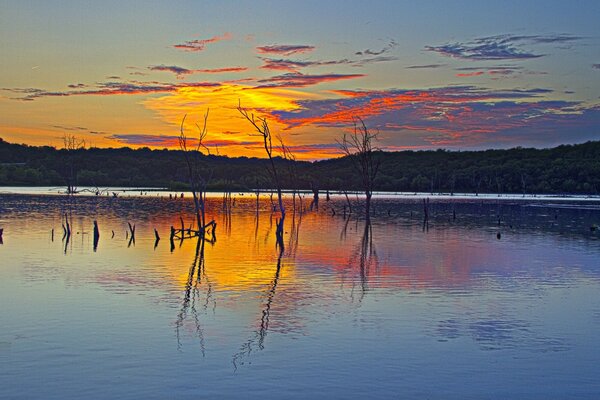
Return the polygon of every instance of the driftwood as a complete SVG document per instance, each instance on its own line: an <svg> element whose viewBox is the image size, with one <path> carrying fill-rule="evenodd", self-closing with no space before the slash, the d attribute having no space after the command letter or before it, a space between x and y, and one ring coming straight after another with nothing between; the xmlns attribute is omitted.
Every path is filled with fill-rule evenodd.
<svg viewBox="0 0 600 400"><path fill-rule="evenodd" d="M181 219L181 228L179 229L171 226L170 240L172 241L175 239L182 240L190 238L199 237L205 237L210 234L212 237L210 241L216 241L216 224L215 220L212 220L203 226L196 230L189 228L185 228L182 217Z"/></svg>
<svg viewBox="0 0 600 400"><path fill-rule="evenodd" d="M129 231L131 233L130 238L128 243L128 247L129 247L133 244L135 247L135 224L132 225L129 221L128 223Z"/></svg>

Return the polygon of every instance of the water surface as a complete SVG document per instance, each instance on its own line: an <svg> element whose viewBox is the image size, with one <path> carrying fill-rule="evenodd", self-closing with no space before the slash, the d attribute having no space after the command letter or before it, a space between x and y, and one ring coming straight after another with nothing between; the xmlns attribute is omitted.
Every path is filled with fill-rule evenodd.
<svg viewBox="0 0 600 400"><path fill-rule="evenodd" d="M600 328L600 235L592 227L600 222L600 207L594 202L504 199L443 198L431 199L429 224L423 224L422 198L383 196L376 198L371 226L366 226L355 197L353 215L344 214L345 197L334 197L328 202L321 198L319 210L309 210L309 196L302 199L306 212L293 214L290 199L285 224L285 248L282 253L275 246L276 213L272 213L269 196L262 196L258 214L253 194L235 194L231 212L224 212L221 196L209 198L209 216L218 223L216 242L168 241L170 225L193 224L191 200L173 199L162 193L117 198L102 196L77 197L11 194L0 195L0 228L4 228L0 262L0 399L117 398L415 398L446 399L514 398L599 398L600 350L596 344ZM74 231L68 243L62 239L65 213ZM100 239L95 249L92 231L94 219L100 226ZM135 242L131 241L127 222L136 225ZM162 239L155 245L155 227Z"/></svg>

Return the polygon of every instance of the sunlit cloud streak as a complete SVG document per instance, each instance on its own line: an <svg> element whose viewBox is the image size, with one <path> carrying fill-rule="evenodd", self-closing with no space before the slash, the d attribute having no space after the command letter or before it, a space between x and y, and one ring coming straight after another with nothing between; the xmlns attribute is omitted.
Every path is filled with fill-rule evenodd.
<svg viewBox="0 0 600 400"><path fill-rule="evenodd" d="M446 64L427 64L423 65L415 65L404 67L407 69L433 69L445 67L448 65Z"/></svg>
<svg viewBox="0 0 600 400"><path fill-rule="evenodd" d="M483 70L487 71L494 70L510 70L514 71L523 69L523 67L517 66L503 65L499 65L501 66L480 66L468 67L464 67L454 68L458 71L474 71Z"/></svg>
<svg viewBox="0 0 600 400"><path fill-rule="evenodd" d="M482 71L472 71L474 72L457 73L456 76L459 77L470 77L483 75L486 72Z"/></svg>
<svg viewBox="0 0 600 400"><path fill-rule="evenodd" d="M182 88L205 87L218 87L219 83L205 82L177 83L179 84L157 82L155 81L149 82L129 81L131 82L109 82L99 83L94 86L82 86L83 90L49 91L37 88L2 88L2 90L22 95L15 100L30 101L45 97L60 97L90 95L98 96L115 95L131 95L172 92Z"/></svg>
<svg viewBox="0 0 600 400"><path fill-rule="evenodd" d="M334 99L316 100L303 100L298 102L299 107L293 111L273 112L282 123L286 123L290 127L312 124L324 126L344 126L353 120L353 117L358 115L366 118L372 116L386 113L391 110L404 108L410 105L418 104L426 107L436 104L460 104L472 102L491 102L506 99L529 99L553 92L544 88L532 89L493 90L472 86L452 86L447 87L418 90L401 90L397 89L378 91L338 90L333 92L343 97Z"/></svg>
<svg viewBox="0 0 600 400"><path fill-rule="evenodd" d="M125 134L114 134L108 137L120 143L128 145L141 146L166 147L168 148L179 147L179 136L166 135L140 134L129 133ZM212 140L204 140L203 145L210 149L214 147L243 146L262 146L262 141L239 141L220 139ZM197 143L197 139L192 137L187 139L187 144L194 147Z"/></svg>
<svg viewBox="0 0 600 400"><path fill-rule="evenodd" d="M357 116L361 117L371 129L387 132L387 143L394 145L410 132L421 138L423 145L470 147L508 142L517 145L521 143L542 143L549 138L555 138L557 143L593 138L600 120L600 108L596 106L586 106L579 102L551 100L545 100L540 97L551 92L547 89L491 90L470 86L415 90L361 91L337 91L343 97L332 99L299 101L299 109L282 112L275 111L271 114L280 123L286 125L288 130L304 126L349 128Z"/></svg>
<svg viewBox="0 0 600 400"><path fill-rule="evenodd" d="M312 75L299 73L288 73L271 77L270 78L262 79L258 81L260 85L256 88L277 87L303 87L320 84L321 83L352 79L361 78L367 75L362 74L334 74Z"/></svg>
<svg viewBox="0 0 600 400"><path fill-rule="evenodd" d="M319 66L332 65L344 65L351 64L354 62L347 59L324 61L305 61L285 59L274 59L272 58L260 57L264 64L259 68L264 69L277 70L296 71L300 68Z"/></svg>
<svg viewBox="0 0 600 400"><path fill-rule="evenodd" d="M242 72L249 70L247 67L231 67L208 69L189 69L182 67L176 66L158 65L153 66L149 66L148 69L152 71L170 72L176 75L177 79L181 79L184 75L200 74L198 73L215 74L223 73Z"/></svg>
<svg viewBox="0 0 600 400"><path fill-rule="evenodd" d="M259 68L263 69L274 70L280 70L294 72L298 72L299 68L314 67L336 65L348 65L358 67L372 63L394 61L398 59L396 57L384 56L378 56L376 57L365 58L358 60L341 59L339 60L302 60L280 59L276 59L264 57L260 57L264 64Z"/></svg>
<svg viewBox="0 0 600 400"><path fill-rule="evenodd" d="M534 53L523 49L522 45L559 44L570 43L583 39L582 37L569 35L516 35L506 34L473 39L473 41L460 43L460 42L447 44L438 46L426 46L425 49L446 56L459 59L480 61L489 60L523 60L543 57L545 54Z"/></svg>
<svg viewBox="0 0 600 400"><path fill-rule="evenodd" d="M205 49L208 44L215 43L220 41L232 39L232 33L227 32L222 35L218 36L214 36L208 39L199 39L187 41L181 44L176 44L172 46L177 49L189 52L197 52L205 50Z"/></svg>
<svg viewBox="0 0 600 400"><path fill-rule="evenodd" d="M305 53L313 51L315 48L315 46L307 45L269 45L263 46L256 47L257 52L261 54L276 54L280 55L287 56L294 54Z"/></svg>

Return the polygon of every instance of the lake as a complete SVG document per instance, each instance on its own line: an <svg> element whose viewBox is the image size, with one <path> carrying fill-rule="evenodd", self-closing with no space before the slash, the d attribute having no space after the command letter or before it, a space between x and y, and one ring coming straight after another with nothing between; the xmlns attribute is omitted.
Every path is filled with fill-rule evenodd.
<svg viewBox="0 0 600 400"><path fill-rule="evenodd" d="M208 218L217 221L216 241L169 240L170 227L193 223L193 207L189 194L183 199L169 199L168 192L143 192L143 196L65 196L16 191L0 194L0 228L4 229L0 251L0 399L161 399L268 398L297 399L316 398L499 399L598 398L600 394L600 237L600 199L449 196L431 197L428 224L423 223L423 196L375 195L370 227L360 213L361 198L352 195L353 214L348 213L345 196L321 197L318 209L309 210L310 196L303 197L304 212L293 213L290 195L287 199L283 253L276 246L275 233L277 214L272 212L269 196L261 196L257 213L255 195L233 193L230 209L225 210L220 193L208 197ZM68 242L62 238L65 213L73 230ZM93 220L98 222L100 237L95 247L93 237ZM131 240L128 223L135 224L135 240ZM154 228L161 237L156 244Z"/></svg>

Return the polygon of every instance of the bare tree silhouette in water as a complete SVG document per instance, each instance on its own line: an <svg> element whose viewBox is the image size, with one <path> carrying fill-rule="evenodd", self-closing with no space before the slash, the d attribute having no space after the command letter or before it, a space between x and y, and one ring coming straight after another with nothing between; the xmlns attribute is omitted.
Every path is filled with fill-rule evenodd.
<svg viewBox="0 0 600 400"><path fill-rule="evenodd" d="M64 148L60 151L64 152L64 163L63 174L67 187L67 195L72 195L78 192L76 187L75 187L77 179L77 167L76 156L79 151L85 149L86 144L84 139L80 139L73 135L63 135L63 144Z"/></svg>
<svg viewBox="0 0 600 400"><path fill-rule="evenodd" d="M196 143L196 147L189 146L190 140L187 136L184 130L184 125L187 115L185 115L181 122L179 139L179 147L183 153L188 172L188 177L193 198L196 214L197 230L197 236L204 236L207 227L211 225L214 231L215 225L214 221L206 224L206 187L210 179L212 173L206 171L201 160L203 156L202 150L204 149L210 155L210 150L205 146L203 142L207 134L207 123L209 112L208 109L204 116L204 120L202 128L197 123L198 137L195 139ZM183 227L181 234L183 239L184 234Z"/></svg>
<svg viewBox="0 0 600 400"><path fill-rule="evenodd" d="M269 160L269 168L267 168L277 192L279 210L282 217L277 221L276 238L277 246L283 249L285 245L283 239L286 210L283 201L281 180L277 169L275 165L273 151L273 136L271 132L266 118L260 117L255 117L254 113L250 113L242 107L240 102L237 108L239 112L255 129L257 133L256 135L262 137L265 151ZM284 158L291 154L285 146L281 137L277 137L281 143L281 151Z"/></svg>
<svg viewBox="0 0 600 400"><path fill-rule="evenodd" d="M373 143L377 138L377 133L372 133L366 126L364 122L359 116L354 119L354 131L350 134L344 134L341 139L337 141L340 147L345 154L352 162L360 177L362 188L366 196L365 213L368 222L370 219L371 199L375 180L379 171L380 161L374 153L377 149L373 147ZM349 206L351 211L350 201L348 201Z"/></svg>

